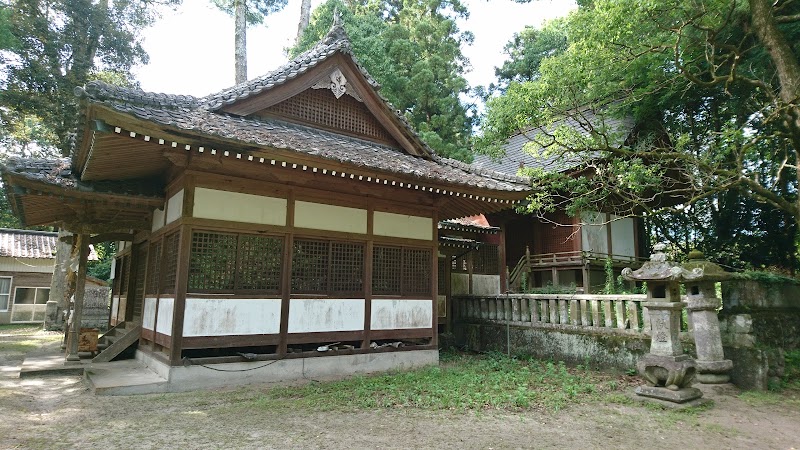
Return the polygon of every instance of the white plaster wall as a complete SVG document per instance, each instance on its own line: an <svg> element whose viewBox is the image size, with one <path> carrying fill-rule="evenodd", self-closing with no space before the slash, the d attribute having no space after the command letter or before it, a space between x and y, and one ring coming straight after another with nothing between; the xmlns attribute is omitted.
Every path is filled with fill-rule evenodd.
<svg viewBox="0 0 800 450"><path fill-rule="evenodd" d="M500 275L473 274L473 295L500 295Z"/></svg>
<svg viewBox="0 0 800 450"><path fill-rule="evenodd" d="M188 337L193 336L213 336L236 335L269 334L276 334L280 332L281 299L222 299L186 298L183 335Z"/></svg>
<svg viewBox="0 0 800 450"><path fill-rule="evenodd" d="M21 272L53 273L54 269L54 259L15 258L11 257L0 257L0 271Z"/></svg>
<svg viewBox="0 0 800 450"><path fill-rule="evenodd" d="M432 218L406 215L376 211L373 220L373 231L374 235L424 240L428 241L433 240L433 233Z"/></svg>
<svg viewBox="0 0 800 450"><path fill-rule="evenodd" d="M365 299L291 299L290 304L288 324L288 333L295 333L339 331L359 331L364 329Z"/></svg>
<svg viewBox="0 0 800 450"><path fill-rule="evenodd" d="M635 244L634 233L635 223L633 218L624 218L615 220L611 224L612 246L612 253L616 255L628 256L635 257ZM612 215L612 219L616 217Z"/></svg>
<svg viewBox="0 0 800 450"><path fill-rule="evenodd" d="M174 298L160 298L158 305L158 316L156 324L156 332L159 333L170 336L172 333L172 325L174 309Z"/></svg>
<svg viewBox="0 0 800 450"><path fill-rule="evenodd" d="M333 231L363 234L367 234L367 211L362 209L346 207L301 201L295 201L295 216L294 223L296 227Z"/></svg>
<svg viewBox="0 0 800 450"><path fill-rule="evenodd" d="M410 329L419 328L431 328L433 323L433 309L432 300L407 300L385 299L373 299L371 310L371 329L376 330Z"/></svg>
<svg viewBox="0 0 800 450"><path fill-rule="evenodd" d="M181 217L182 213L183 206L184 200L184 190L182 189L167 200L167 204L166 219L166 224L172 223L176 220Z"/></svg>
<svg viewBox="0 0 800 450"><path fill-rule="evenodd" d="M151 231L156 231L163 227L165 223L165 211L162 209L157 209L153 211L152 224Z"/></svg>
<svg viewBox="0 0 800 450"><path fill-rule="evenodd" d="M156 298L145 298L144 300L142 320L142 328L149 330L153 330L155 322L155 312Z"/></svg>
<svg viewBox="0 0 800 450"><path fill-rule="evenodd" d="M116 318L118 317L119 297L117 296L112 296L111 311L111 316L112 318Z"/></svg>
<svg viewBox="0 0 800 450"><path fill-rule="evenodd" d="M600 253L608 253L608 242L606 225L602 224L605 222L605 214L590 212L581 214L581 219L584 224L581 229L582 243L582 250Z"/></svg>
<svg viewBox="0 0 800 450"><path fill-rule="evenodd" d="M196 187L194 197L193 216L199 218L223 220L238 222L286 226L287 200L282 198L278 198Z"/></svg>

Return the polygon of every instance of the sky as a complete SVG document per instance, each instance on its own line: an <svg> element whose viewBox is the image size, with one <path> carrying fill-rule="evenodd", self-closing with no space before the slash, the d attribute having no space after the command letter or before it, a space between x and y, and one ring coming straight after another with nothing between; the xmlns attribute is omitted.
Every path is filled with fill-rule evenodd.
<svg viewBox="0 0 800 450"><path fill-rule="evenodd" d="M192 95L201 97L234 85L233 38L233 19L213 6L210 0L185 0L176 11L167 11L155 25L145 31L144 46L150 57L148 65L135 69L134 73L145 91ZM472 71L464 75L472 87L494 82L494 67L502 65L505 58L503 46L526 25L540 26L543 21L564 15L576 7L573 0L540 0L525 4L517 4L510 0L461 0L469 8L470 18L460 24L461 31L472 31L475 36L474 44L461 50L471 62ZM283 50L292 44L296 35L301 0L289 0L285 10L267 17L263 25L249 27L247 36L248 54L248 78L255 78L275 69L288 61ZM324 1L312 0L312 11Z"/></svg>

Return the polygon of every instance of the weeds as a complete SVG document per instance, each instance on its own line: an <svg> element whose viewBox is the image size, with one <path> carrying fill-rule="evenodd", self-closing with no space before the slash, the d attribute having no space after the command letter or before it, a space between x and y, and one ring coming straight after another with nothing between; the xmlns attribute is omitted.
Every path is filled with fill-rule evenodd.
<svg viewBox="0 0 800 450"><path fill-rule="evenodd" d="M280 407L281 403L290 401L294 407L312 407L317 410L383 408L416 408L432 410L535 410L555 411L574 403L599 400L607 393L617 389L618 383L609 383L613 376L583 369L568 369L562 362L542 361L507 357L501 354L492 354L480 356L444 353L439 366L400 373L358 377L340 381L270 389L251 402L256 406L269 409Z"/></svg>

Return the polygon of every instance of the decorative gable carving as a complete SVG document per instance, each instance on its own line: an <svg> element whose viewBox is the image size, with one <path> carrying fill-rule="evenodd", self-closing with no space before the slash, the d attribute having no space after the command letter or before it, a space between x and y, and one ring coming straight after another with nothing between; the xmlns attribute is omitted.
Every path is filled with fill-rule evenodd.
<svg viewBox="0 0 800 450"><path fill-rule="evenodd" d="M320 81L310 87L314 89L329 89L333 92L334 96L338 99L346 93L360 102L364 102L353 89L348 89L347 80L339 68L335 68L329 76L330 82L324 81Z"/></svg>

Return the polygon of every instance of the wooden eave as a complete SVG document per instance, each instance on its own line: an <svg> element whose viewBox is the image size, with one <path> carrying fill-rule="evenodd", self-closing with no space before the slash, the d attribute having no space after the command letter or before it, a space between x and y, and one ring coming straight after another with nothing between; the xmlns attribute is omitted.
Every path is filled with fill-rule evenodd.
<svg viewBox="0 0 800 450"><path fill-rule="evenodd" d="M136 173L140 176L161 176L172 165L179 167L189 167L221 174L228 173L248 177L269 175L263 168L274 166L273 161L301 171L313 171L344 174L346 180L371 179L386 180L388 185L412 185L411 189L432 192L452 192L451 197L486 197L499 200L516 201L524 199L528 191L511 191L493 190L430 179L423 179L335 161L289 150L270 147L263 148L244 145L240 142L228 139L186 135L168 127L160 127L150 122L140 120L104 107L97 107L98 114L113 127L120 127L119 133L111 132L117 137L114 141L119 148L127 148L116 140L130 140L134 156L126 164L135 166L139 164L138 159L147 158L158 159L158 164L152 165L154 172L147 174ZM110 163L97 168L89 167L83 171L83 180L102 179L118 179L137 178L126 174L123 169ZM104 148L96 146L93 152L93 158L103 158L109 161L119 160L115 153L103 157ZM257 169L247 170L236 170L236 162L250 165ZM478 209L475 213L488 212ZM331 174L321 180L330 179ZM114 119L121 119L125 122L118 122Z"/></svg>
<svg viewBox="0 0 800 450"><path fill-rule="evenodd" d="M241 116L247 116L263 110L290 98L308 89L320 81L326 81L333 70L339 68L347 80L347 89L352 89L361 98L368 109L407 153L415 156L426 157L430 156L426 150L421 147L396 115L365 79L350 57L338 52L307 72L292 80L286 82L267 91L224 107L220 110L225 112Z"/></svg>
<svg viewBox="0 0 800 450"><path fill-rule="evenodd" d="M7 172L4 177L7 182L8 193L15 211L25 226L36 226L62 222L87 225L94 224L104 224L103 227L114 229L121 228L145 227L147 223L146 216L154 209L163 206L164 198L147 197L110 193L77 190L42 182Z"/></svg>

